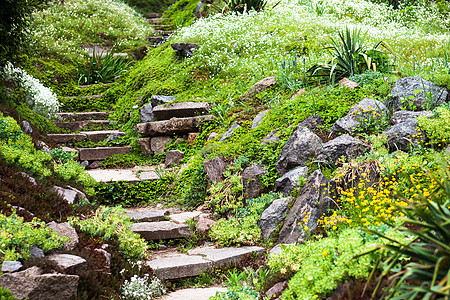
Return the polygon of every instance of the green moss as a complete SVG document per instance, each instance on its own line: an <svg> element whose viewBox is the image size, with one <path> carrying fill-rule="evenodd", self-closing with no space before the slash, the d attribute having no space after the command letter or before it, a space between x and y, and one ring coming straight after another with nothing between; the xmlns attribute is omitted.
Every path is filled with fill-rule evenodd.
<svg viewBox="0 0 450 300"><path fill-rule="evenodd" d="M199 1L197 0L179 0L174 4L164 13L163 18L168 19L161 22L163 24L171 24L176 28L190 25L195 19L194 11Z"/></svg>

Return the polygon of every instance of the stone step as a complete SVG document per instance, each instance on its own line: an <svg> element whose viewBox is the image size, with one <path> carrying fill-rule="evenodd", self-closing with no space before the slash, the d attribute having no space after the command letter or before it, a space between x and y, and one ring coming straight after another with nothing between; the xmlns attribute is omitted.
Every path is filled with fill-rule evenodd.
<svg viewBox="0 0 450 300"><path fill-rule="evenodd" d="M112 113L113 112L84 112L76 113L66 112L64 113L56 113L55 115L63 120L68 121L78 121L97 120L107 120L108 115Z"/></svg>
<svg viewBox="0 0 450 300"><path fill-rule="evenodd" d="M152 37L148 37L148 41L151 43L161 43L165 41L166 39L166 37L160 36L150 36Z"/></svg>
<svg viewBox="0 0 450 300"><path fill-rule="evenodd" d="M96 169L94 170L88 170L86 171L92 178L98 182L102 182L107 183L111 182L124 181L130 183L134 183L142 181L146 181L159 180L159 176L156 172L151 170L145 171L139 171L131 169L117 169L113 170L109 169Z"/></svg>
<svg viewBox="0 0 450 300"><path fill-rule="evenodd" d="M110 124L109 120L86 120L84 121L63 122L55 122L56 126L63 129L67 129L74 132L83 130L85 128L90 125L96 125L101 126L106 129Z"/></svg>
<svg viewBox="0 0 450 300"><path fill-rule="evenodd" d="M163 14L164 13L148 13L145 15L149 18L161 18Z"/></svg>
<svg viewBox="0 0 450 300"><path fill-rule="evenodd" d="M164 18L150 18L145 20L147 21L147 22L151 24L156 24L164 20Z"/></svg>
<svg viewBox="0 0 450 300"><path fill-rule="evenodd" d="M222 248L218 249L213 247L203 247L190 250L187 255L175 252L162 255L146 262L146 265L150 267L154 270L157 277L162 280L173 279L178 279L188 277L196 276L207 270L226 265L239 263L245 258L250 255L262 256L265 248L253 246L249 246L247 247L240 247Z"/></svg>
<svg viewBox="0 0 450 300"><path fill-rule="evenodd" d="M219 287L211 287L207 288L192 288L179 290L162 297L161 300L207 300L211 297L216 295L217 292L220 292L225 293L227 290L227 288Z"/></svg>
<svg viewBox="0 0 450 300"><path fill-rule="evenodd" d="M92 142L96 143L107 139L111 134L116 134L120 136L124 136L126 134L117 130L112 130L110 131L107 130L103 131L85 131L81 133L63 134L47 134L47 138L51 141L58 144L81 141L89 138Z"/></svg>
<svg viewBox="0 0 450 300"><path fill-rule="evenodd" d="M140 133L146 136L169 136L175 134L185 134L193 132L198 132L200 127L203 123L207 121L211 121L215 119L213 115L203 115L205 116L200 116L184 118L175 118L168 120L153 122L149 122L137 124L137 128Z"/></svg>
<svg viewBox="0 0 450 300"><path fill-rule="evenodd" d="M178 224L168 221L161 221L159 222L146 222L134 223L131 229L134 232L139 234L143 238L148 241L159 240L164 240L190 237L192 234L187 224Z"/></svg>
<svg viewBox="0 0 450 300"><path fill-rule="evenodd" d="M79 153L79 160L82 161L99 160L103 160L113 155L118 154L125 154L130 152L131 148L130 146L124 146L120 147L107 147L85 148L81 148L77 149Z"/></svg>
<svg viewBox="0 0 450 300"><path fill-rule="evenodd" d="M126 216L130 218L130 219L134 221L147 222L151 222L164 221L169 214L169 210L165 209L156 209L136 208L127 208L125 209L126 213Z"/></svg>
<svg viewBox="0 0 450 300"><path fill-rule="evenodd" d="M153 113L155 117L159 120L168 120L174 117L178 118L191 117L197 116L204 113L208 111L209 107L209 103L205 102L182 102L178 103L174 103L163 105L159 105L153 108Z"/></svg>
<svg viewBox="0 0 450 300"><path fill-rule="evenodd" d="M173 34L174 33L176 32L174 31L170 31L172 30L167 31L161 30L155 30L155 36L157 35L167 37Z"/></svg>
<svg viewBox="0 0 450 300"><path fill-rule="evenodd" d="M154 24L152 25L155 30L161 30L166 29L171 27L171 25L158 24Z"/></svg>
<svg viewBox="0 0 450 300"><path fill-rule="evenodd" d="M99 99L103 96L101 95L88 95L84 96L66 96L61 98L66 99L71 99L82 98L86 98Z"/></svg>

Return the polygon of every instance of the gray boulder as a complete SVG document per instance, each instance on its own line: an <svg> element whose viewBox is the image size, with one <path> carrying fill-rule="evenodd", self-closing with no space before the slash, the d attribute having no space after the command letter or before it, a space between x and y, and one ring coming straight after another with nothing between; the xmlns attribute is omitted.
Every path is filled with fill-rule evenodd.
<svg viewBox="0 0 450 300"><path fill-rule="evenodd" d="M266 90L270 87L276 84L276 78L274 77L267 77L258 82L253 85L250 89L242 98L244 100L248 100L253 98L258 94Z"/></svg>
<svg viewBox="0 0 450 300"><path fill-rule="evenodd" d="M261 178L264 175L268 172L266 168L263 165L257 164L252 165L252 166L245 168L242 175L242 179L244 188L244 199L251 199L259 197L263 193L264 189L262 185Z"/></svg>
<svg viewBox="0 0 450 300"><path fill-rule="evenodd" d="M223 174L226 170L227 165L229 165L221 158L217 157L203 162L203 165L207 174L207 178L214 184L223 181Z"/></svg>
<svg viewBox="0 0 450 300"><path fill-rule="evenodd" d="M229 129L223 134L219 140L219 142L221 142L231 137L236 129L237 129L241 127L237 122L233 123Z"/></svg>
<svg viewBox="0 0 450 300"><path fill-rule="evenodd" d="M67 300L72 299L76 296L79 281L79 277L75 275L69 275L56 273L46 274L38 267L35 266L20 272L8 273L0 275L0 286L9 290L15 298L22 299L52 299Z"/></svg>
<svg viewBox="0 0 450 300"><path fill-rule="evenodd" d="M152 95L151 98L151 103L152 107L155 107L159 105L170 103L176 100L176 97L172 96L154 95Z"/></svg>
<svg viewBox="0 0 450 300"><path fill-rule="evenodd" d="M164 152L164 150L165 146L169 144L173 139L169 136L157 136L159 137L155 137L151 138L150 143L150 149L156 154L158 154Z"/></svg>
<svg viewBox="0 0 450 300"><path fill-rule="evenodd" d="M75 203L78 199L78 193L70 189L62 188L63 187L54 186L53 189L57 194L70 204L71 204Z"/></svg>
<svg viewBox="0 0 450 300"><path fill-rule="evenodd" d="M315 114L310 116L309 116L298 125L301 126L306 127L309 129L314 132L317 132L321 130L321 128L324 124L322 116L317 114Z"/></svg>
<svg viewBox="0 0 450 300"><path fill-rule="evenodd" d="M24 120L25 121L22 121L23 132L26 134L30 134L30 136L33 132L33 130L30 123L28 121Z"/></svg>
<svg viewBox="0 0 450 300"><path fill-rule="evenodd" d="M391 97L387 106L390 106L395 111L402 108L415 107L416 110L421 110L430 109L450 100L450 96L448 90L420 77L406 77L396 81L393 88L390 93ZM404 104L400 103L402 98L408 103Z"/></svg>
<svg viewBox="0 0 450 300"><path fill-rule="evenodd" d="M171 151L167 151L165 159L165 166L166 168L171 167L171 166L180 164L184 158L184 152L183 152L179 150L169 150Z"/></svg>
<svg viewBox="0 0 450 300"><path fill-rule="evenodd" d="M141 151L149 157L151 157L151 138L149 137L145 137L147 138L139 138L137 142L139 143Z"/></svg>
<svg viewBox="0 0 450 300"><path fill-rule="evenodd" d="M270 110L264 110L256 115L252 122L251 129L257 128L261 123L269 111Z"/></svg>
<svg viewBox="0 0 450 300"><path fill-rule="evenodd" d="M312 173L307 182L300 192L300 196L296 199L293 205L290 209L281 229L279 235L279 243L294 243L299 241L303 241L307 238L307 234L304 230L305 226L308 227L308 231L317 229L317 222L322 215L326 214L331 210L335 208L336 188L335 182L328 180L318 169ZM306 223L302 220L307 219Z"/></svg>
<svg viewBox="0 0 450 300"><path fill-rule="evenodd" d="M193 55L193 50L199 47L197 46L199 45L192 43L174 43L172 44L171 45L172 49L175 51L178 56L183 57L189 57Z"/></svg>
<svg viewBox="0 0 450 300"><path fill-rule="evenodd" d="M83 258L75 255L67 254L53 254L49 256L48 255L47 259L55 263L63 272L67 272L69 273L87 269L87 261Z"/></svg>
<svg viewBox="0 0 450 300"><path fill-rule="evenodd" d="M45 225L50 228L54 231L60 236L68 237L69 241L64 244L63 249L66 250L73 250L78 243L79 239L78 235L74 227L71 226L68 222L58 223L57 223L53 221Z"/></svg>
<svg viewBox="0 0 450 300"><path fill-rule="evenodd" d="M434 114L433 113L432 111L411 111L401 110L395 112L390 120L390 121L392 125L396 125L404 122L408 119L412 118L414 119L419 117L420 116L426 116L428 117Z"/></svg>
<svg viewBox="0 0 450 300"><path fill-rule="evenodd" d="M2 267L1 268L1 272L6 273L16 272L22 268L22 263L19 261L3 261Z"/></svg>
<svg viewBox="0 0 450 300"><path fill-rule="evenodd" d="M330 130L332 132L338 132L352 134L352 129L360 125L360 121L365 119L372 118L381 119L385 114L389 113L387 107L381 102L376 100L365 98L351 108L347 115L342 118L335 123Z"/></svg>
<svg viewBox="0 0 450 300"><path fill-rule="evenodd" d="M263 240L267 240L272 237L275 230L284 219L286 213L288 209L289 204L292 200L292 197L288 197L286 198L281 198L273 201L273 202L262 214L260 218L257 222L258 226L261 230Z"/></svg>
<svg viewBox="0 0 450 300"><path fill-rule="evenodd" d="M338 164L338 160L344 157L346 161L356 158L369 150L369 146L357 139L345 134L338 137L324 144L322 148L318 152L316 156L317 159L328 163Z"/></svg>
<svg viewBox="0 0 450 300"><path fill-rule="evenodd" d="M399 150L407 152L412 147L417 147L420 143L424 144L428 140L425 133L420 128L416 119L409 119L404 122L393 126L388 129L385 133L387 137L387 145L390 151L394 151Z"/></svg>
<svg viewBox="0 0 450 300"><path fill-rule="evenodd" d="M153 111L153 107L151 103L145 105L139 109L140 118L141 122L145 123L146 122L153 122L155 118L154 117Z"/></svg>
<svg viewBox="0 0 450 300"><path fill-rule="evenodd" d="M34 245L30 248L30 252L31 258L38 259L44 258L45 256L45 255L42 249L35 245Z"/></svg>
<svg viewBox="0 0 450 300"><path fill-rule="evenodd" d="M317 150L321 148L322 142L320 138L310 130L306 127L298 126L293 133L286 143L283 147L279 156L276 163L276 170L280 176L284 175L287 171L298 166L302 166L306 164L310 158L314 157Z"/></svg>
<svg viewBox="0 0 450 300"><path fill-rule="evenodd" d="M276 180L275 183L274 187L276 192L280 192L284 194L285 195L287 195L293 191L294 191L294 189L298 187L298 185L300 178L306 178L308 169L305 165L305 167L298 167L288 172L281 177Z"/></svg>

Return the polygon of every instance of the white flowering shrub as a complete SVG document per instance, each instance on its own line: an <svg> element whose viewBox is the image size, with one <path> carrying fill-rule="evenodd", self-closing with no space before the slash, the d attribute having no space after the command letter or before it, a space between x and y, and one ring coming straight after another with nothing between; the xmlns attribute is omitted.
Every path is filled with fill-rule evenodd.
<svg viewBox="0 0 450 300"><path fill-rule="evenodd" d="M6 80L12 80L26 91L26 103L35 112L49 118L53 118L54 113L58 111L60 107L57 97L50 88L45 87L40 81L27 73L23 69L14 67L12 63L8 62L3 69L3 75Z"/></svg>
<svg viewBox="0 0 450 300"><path fill-rule="evenodd" d="M153 299L167 293L164 287L158 278L153 278L150 282L148 274L145 274L144 277L139 277L135 275L129 280L125 281L122 287L122 293L123 299L128 300L146 300Z"/></svg>
<svg viewBox="0 0 450 300"><path fill-rule="evenodd" d="M34 26L31 33L34 46L41 51L54 55L72 58L76 59L77 55L84 54L83 45L96 43L101 44L115 44L116 48L120 49L137 44L145 44L149 35L153 32L152 26L146 22L144 18L133 9L121 1L113 0L65 0L63 4L57 2L44 10L33 13L34 21Z"/></svg>
<svg viewBox="0 0 450 300"><path fill-rule="evenodd" d="M200 45L191 59L208 69L211 74L218 75L234 76L245 73L257 77L272 75L278 72L280 63L288 57L293 57L289 53L296 52L306 56L308 65L329 60L327 52L319 51L322 47L328 45L331 37L336 39L338 32L346 28L360 28L363 33L367 32L367 41L373 45L381 40L386 42L398 53L409 60L397 62L405 66L410 67L413 56L417 67L431 71L439 71L444 65L444 57L437 57L429 50L432 44L435 53L450 46L446 44L450 37L450 16L441 14L433 2L428 1L426 5L418 1L416 6L412 6L407 9L393 10L386 5L373 3L367 0L302 0L298 1L284 0L271 10L246 14L217 15L197 20L192 26L180 28L174 39L175 42L192 42ZM278 0L270 0L267 7L273 6Z"/></svg>

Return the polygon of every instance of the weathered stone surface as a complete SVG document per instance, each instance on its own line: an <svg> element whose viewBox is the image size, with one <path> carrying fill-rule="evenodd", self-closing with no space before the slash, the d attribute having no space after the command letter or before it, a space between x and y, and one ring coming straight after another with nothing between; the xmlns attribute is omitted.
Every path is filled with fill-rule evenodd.
<svg viewBox="0 0 450 300"><path fill-rule="evenodd" d="M309 116L300 123L299 126L307 127L309 129L314 132L320 132L324 124L322 116L318 114L314 114Z"/></svg>
<svg viewBox="0 0 450 300"><path fill-rule="evenodd" d="M152 153L151 148L151 138L147 137L145 138L140 138L139 137L138 142L140 146L141 151L145 154L150 157Z"/></svg>
<svg viewBox="0 0 450 300"><path fill-rule="evenodd" d="M208 219L210 218L200 216L198 221L196 225L197 230L204 233L210 230L212 226L215 222L214 220Z"/></svg>
<svg viewBox="0 0 450 300"><path fill-rule="evenodd" d="M282 198L274 200L272 204L263 212L260 218L257 223L259 228L261 229L262 236L265 241L271 238L274 231L284 219L284 217L288 209L289 204L292 200L292 197L288 197L286 198Z"/></svg>
<svg viewBox="0 0 450 300"><path fill-rule="evenodd" d="M260 164L255 164L251 166L244 169L242 176L243 185L244 189L244 199L251 199L259 197L263 193L264 189L260 178L268 172L264 166Z"/></svg>
<svg viewBox="0 0 450 300"><path fill-rule="evenodd" d="M226 170L227 165L229 165L221 158L217 157L203 162L203 165L207 174L207 178L214 184L221 182L224 178L223 179L223 174Z"/></svg>
<svg viewBox="0 0 450 300"><path fill-rule="evenodd" d="M186 277L190 277L200 275L204 271L210 268L212 265L211 261L206 260L202 256L198 255L191 255L179 254L181 255L173 256L169 257L159 258L146 262L146 265L153 269L157 277L162 280L183 278Z"/></svg>
<svg viewBox="0 0 450 300"><path fill-rule="evenodd" d="M105 250L103 249L94 249L94 252L96 252L100 254L104 257L105 262L104 267L109 268L111 264L111 254Z"/></svg>
<svg viewBox="0 0 450 300"><path fill-rule="evenodd" d="M83 258L75 255L67 254L53 254L49 256L47 256L47 259L53 262L64 272L75 272L79 270L87 269L87 261Z"/></svg>
<svg viewBox="0 0 450 300"><path fill-rule="evenodd" d="M9 290L10 290L14 297L20 299L49 299L68 300L73 299L77 292L79 277L75 275L55 274L42 274L42 270L35 266L22 271L13 273L7 273L0 275L0 286Z"/></svg>
<svg viewBox="0 0 450 300"><path fill-rule="evenodd" d="M284 282L279 282L270 288L265 294L268 299L278 299L286 288L288 287L288 281L282 281Z"/></svg>
<svg viewBox="0 0 450 300"><path fill-rule="evenodd" d="M374 118L379 119L389 112L387 108L381 101L365 98L351 108L347 115L342 118L335 123L330 130L332 132L338 132L352 134L353 132L352 130L361 124L361 121L364 122L364 119Z"/></svg>
<svg viewBox="0 0 450 300"><path fill-rule="evenodd" d="M194 11L194 14L196 18L201 18L202 16L203 9L204 5L204 3L200 1L201 2L198 2Z"/></svg>
<svg viewBox="0 0 450 300"><path fill-rule="evenodd" d="M342 157L345 157L346 161L349 161L363 154L369 150L369 146L365 144L361 141L357 139L345 134L338 137L324 144L317 152L316 158L327 163L331 163L338 164L338 160Z"/></svg>
<svg viewBox="0 0 450 300"><path fill-rule="evenodd" d="M288 172L281 177L276 180L275 183L274 187L275 191L283 193L285 195L287 195L292 192L296 188L299 186L299 182L300 178L306 178L308 169L307 167L298 167Z"/></svg>
<svg viewBox="0 0 450 300"><path fill-rule="evenodd" d="M429 109L441 105L441 104L450 100L450 96L448 90L422 78L418 77L406 77L396 81L393 88L390 93L392 97L386 101L390 102L386 105L392 108L394 110L398 110L402 107L401 98L406 99L410 107L415 106L417 110L426 110L428 105ZM404 103L403 108L408 108Z"/></svg>
<svg viewBox="0 0 450 300"><path fill-rule="evenodd" d="M111 132L108 136L107 136L105 140L108 141L113 141L117 140L121 137L125 136L126 134L127 133L116 131Z"/></svg>
<svg viewBox="0 0 450 300"><path fill-rule="evenodd" d="M126 216L133 220L138 221L145 222L149 222L164 221L166 216L169 216L169 211L167 210L157 210L140 208L127 208L126 211Z"/></svg>
<svg viewBox="0 0 450 300"><path fill-rule="evenodd" d="M432 111L411 111L401 110L395 112L390 120L390 121L392 125L396 125L404 122L408 119L413 118L417 118L420 116L426 116L428 117L434 114L433 113Z"/></svg>
<svg viewBox="0 0 450 300"><path fill-rule="evenodd" d="M100 161L96 161L92 162L92 163L88 165L87 169L98 169L100 166Z"/></svg>
<svg viewBox="0 0 450 300"><path fill-rule="evenodd" d="M245 247L234 248L232 247L228 248L224 248L204 247L196 248L188 251L188 255L202 255L206 259L212 262L213 267L218 267L222 265L226 265L240 262L243 258L247 255L253 254L260 255L264 252L264 248L255 246L247 246Z"/></svg>
<svg viewBox="0 0 450 300"><path fill-rule="evenodd" d="M171 45L172 49L175 51L178 56L183 57L189 57L193 55L193 53L194 49L198 48L198 45L193 43L174 43L172 44Z"/></svg>
<svg viewBox="0 0 450 300"><path fill-rule="evenodd" d="M20 267L21 269L23 265L22 264L20 261L3 261L2 267L1 268L1 272L6 273L16 272L20 270Z"/></svg>
<svg viewBox="0 0 450 300"><path fill-rule="evenodd" d="M258 127L260 125L264 118L270 110L264 110L256 115L252 122L251 128L253 129Z"/></svg>
<svg viewBox="0 0 450 300"><path fill-rule="evenodd" d="M213 133L210 133L207 139L207 141L213 141L218 135L219 134L215 132L211 132Z"/></svg>
<svg viewBox="0 0 450 300"><path fill-rule="evenodd" d="M88 125L92 125L101 126L106 129L110 124L108 120L85 120L87 121L83 121L63 122L55 122L55 125L60 128L67 129L71 131L80 131L87 127Z"/></svg>
<svg viewBox="0 0 450 300"><path fill-rule="evenodd" d="M210 121L214 120L214 117L210 115L206 115L204 116L200 116L184 118L175 118L168 120L154 122L150 122L137 124L138 132L146 136L165 136L175 134L186 134L190 132L197 132L201 125L206 121Z"/></svg>
<svg viewBox="0 0 450 300"><path fill-rule="evenodd" d="M151 103L148 103L140 108L139 110L140 118L141 122L153 122L155 119L153 112L153 108Z"/></svg>
<svg viewBox="0 0 450 300"><path fill-rule="evenodd" d="M30 249L30 254L31 258L38 259L44 258L45 256L45 255L42 249L35 245L33 245Z"/></svg>
<svg viewBox="0 0 450 300"><path fill-rule="evenodd" d="M184 157L184 152L183 152L179 150L169 150L171 151L167 151L165 159L165 167L168 168L174 165L178 165L179 164L183 161Z"/></svg>
<svg viewBox="0 0 450 300"><path fill-rule="evenodd" d="M160 137L155 137L151 138L150 145L150 149L156 154L158 154L164 152L164 147L172 141L172 138L168 136L158 136Z"/></svg>
<svg viewBox="0 0 450 300"><path fill-rule="evenodd" d="M274 77L267 77L258 82L253 85L250 89L242 98L245 99L251 99L255 96L263 91L267 90L271 86L276 84L276 78Z"/></svg>
<svg viewBox="0 0 450 300"><path fill-rule="evenodd" d="M78 149L79 151L79 160L103 160L113 155L118 154L125 154L130 152L131 148L130 146L124 146L120 147L106 147L86 148L82 148Z"/></svg>
<svg viewBox="0 0 450 300"><path fill-rule="evenodd" d="M71 134L47 134L47 139L52 142L57 144L62 143L76 142L87 139L87 135L84 133L75 133Z"/></svg>
<svg viewBox="0 0 450 300"><path fill-rule="evenodd" d="M36 180L34 179L36 178L34 178L28 174L24 172L20 172L20 173L24 179L34 186L37 186L38 185Z"/></svg>
<svg viewBox="0 0 450 300"><path fill-rule="evenodd" d="M399 150L407 152L412 147L416 147L420 144L425 144L428 140L425 133L420 128L418 123L416 119L409 119L404 122L393 126L388 129L385 133L387 137L387 144L390 151L394 151Z"/></svg>
<svg viewBox="0 0 450 300"><path fill-rule="evenodd" d="M305 165L310 158L314 157L316 151L321 148L322 142L320 138L306 127L298 126L295 130L282 149L280 154L276 163L276 170L280 176L284 175L287 171L295 167Z"/></svg>
<svg viewBox="0 0 450 300"><path fill-rule="evenodd" d="M237 122L233 123L229 129L220 137L219 142L221 142L231 137L236 129L240 128L241 127Z"/></svg>
<svg viewBox="0 0 450 300"><path fill-rule="evenodd" d="M53 221L45 225L50 228L61 236L68 237L70 240L66 242L63 249L66 250L73 250L77 244L79 240L78 235L75 229L67 222L61 223L57 223Z"/></svg>
<svg viewBox="0 0 450 300"><path fill-rule="evenodd" d="M148 222L134 223L131 229L134 232L139 234L143 238L147 240L160 240L181 238L190 237L191 233L188 225L184 224L178 224L168 221L162 221L158 222Z"/></svg>
<svg viewBox="0 0 450 300"><path fill-rule="evenodd" d="M53 189L57 194L70 204L72 204L76 202L79 198L78 193L70 189L62 188L63 187L54 186Z"/></svg>
<svg viewBox="0 0 450 300"><path fill-rule="evenodd" d="M22 120L22 124L23 132L26 134L32 134L33 132L33 130L30 123L28 121L24 120L23 122Z"/></svg>
<svg viewBox="0 0 450 300"><path fill-rule="evenodd" d="M56 113L55 115L60 118L67 121L78 121L97 120L107 120L108 114L110 113L106 112L81 112L79 113Z"/></svg>
<svg viewBox="0 0 450 300"><path fill-rule="evenodd" d="M190 146L194 145L195 142L199 135L199 133L188 133L188 141L189 145L192 145Z"/></svg>
<svg viewBox="0 0 450 300"><path fill-rule="evenodd" d="M340 86L344 86L350 89L353 89L359 86L360 85L356 82L354 82L348 79L348 78L344 78L340 80L339 83Z"/></svg>
<svg viewBox="0 0 450 300"><path fill-rule="evenodd" d="M153 113L155 117L159 120L167 120L174 117L178 118L189 117L193 117L207 112L209 107L209 103L205 102L180 102L178 103L172 103L164 105L160 105L153 108Z"/></svg>
<svg viewBox="0 0 450 300"><path fill-rule="evenodd" d="M172 222L179 224L186 224L188 220L195 219L196 219L200 216L201 212L197 211L193 211L191 212L184 212L170 215L169 218Z"/></svg>
<svg viewBox="0 0 450 300"><path fill-rule="evenodd" d="M303 227L307 226L309 230L313 230L317 228L317 222L322 215L335 208L335 204L334 200L336 196L336 191L335 182L328 180L318 169L312 173L307 182L300 192L300 196L296 199L285 220L279 234L279 243L293 243L306 238L306 234ZM304 218L307 218L306 225L303 221Z"/></svg>
<svg viewBox="0 0 450 300"><path fill-rule="evenodd" d="M147 180L159 180L158 175L153 171L149 171L139 172L139 170L122 169L114 170L96 169L98 170L88 170L87 172L92 178L98 182L112 182L123 181L131 183L136 182Z"/></svg>
<svg viewBox="0 0 450 300"><path fill-rule="evenodd" d="M221 292L226 292L228 288L214 287L211 287L207 288L192 288L179 290L162 297L161 300L197 300L207 300L211 297L216 295L216 293Z"/></svg>
<svg viewBox="0 0 450 300"><path fill-rule="evenodd" d="M155 107L159 105L168 103L172 102L176 100L176 97L170 96L156 95L152 95L151 98L151 103L152 107Z"/></svg>
<svg viewBox="0 0 450 300"><path fill-rule="evenodd" d="M291 101L294 100L295 100L295 98L302 94L306 92L304 89L301 89L297 91L290 99Z"/></svg>

